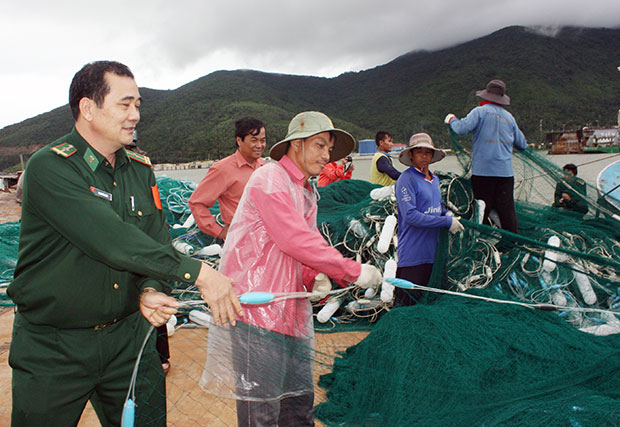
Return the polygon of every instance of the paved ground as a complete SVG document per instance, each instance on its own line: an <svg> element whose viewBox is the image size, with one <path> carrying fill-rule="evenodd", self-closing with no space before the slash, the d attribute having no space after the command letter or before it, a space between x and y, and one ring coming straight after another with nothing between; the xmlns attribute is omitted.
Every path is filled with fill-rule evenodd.
<svg viewBox="0 0 620 427"><path fill-rule="evenodd" d="M0 191L0 223L11 222L15 222L19 220L21 213L21 206L15 202L15 191L13 187L9 192Z"/></svg>

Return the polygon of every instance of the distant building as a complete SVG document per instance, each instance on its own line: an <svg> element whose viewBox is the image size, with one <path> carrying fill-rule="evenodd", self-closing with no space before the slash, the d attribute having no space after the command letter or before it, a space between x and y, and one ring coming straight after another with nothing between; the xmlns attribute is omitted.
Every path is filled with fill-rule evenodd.
<svg viewBox="0 0 620 427"><path fill-rule="evenodd" d="M593 128L586 127L576 130L559 131L551 132L546 134L546 139L551 145L550 154L565 154L589 152L602 152L615 153L619 152L619 145L618 128Z"/></svg>
<svg viewBox="0 0 620 427"><path fill-rule="evenodd" d="M360 140L358 143L358 153L361 155L372 155L376 152L377 148L376 143L374 139L363 139L365 140Z"/></svg>
<svg viewBox="0 0 620 427"><path fill-rule="evenodd" d="M615 153L619 152L619 135L618 128L593 128L583 127L583 152L602 152Z"/></svg>
<svg viewBox="0 0 620 427"><path fill-rule="evenodd" d="M582 153L583 151L581 146L582 134L582 130L568 130L566 131L557 131L546 133L546 139L549 144L550 142L550 154L563 154Z"/></svg>

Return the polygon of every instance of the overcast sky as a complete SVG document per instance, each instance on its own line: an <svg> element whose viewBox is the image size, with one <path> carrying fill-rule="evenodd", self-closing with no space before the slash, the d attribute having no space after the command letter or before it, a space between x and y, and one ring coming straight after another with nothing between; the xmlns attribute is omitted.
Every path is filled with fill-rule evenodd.
<svg viewBox="0 0 620 427"><path fill-rule="evenodd" d="M67 103L69 84L74 74L87 62L104 59L117 60L130 66L139 86L160 89L173 89L217 70L251 69L270 72L332 77L347 71L358 71L384 64L409 51L422 49L433 50L450 46L482 36L510 25L544 26L551 32L559 25L620 28L620 3L616 0L569 1L565 0L305 0L165 0L107 0L102 2L58 0L54 1L5 0L0 7L0 128L43 113Z"/></svg>

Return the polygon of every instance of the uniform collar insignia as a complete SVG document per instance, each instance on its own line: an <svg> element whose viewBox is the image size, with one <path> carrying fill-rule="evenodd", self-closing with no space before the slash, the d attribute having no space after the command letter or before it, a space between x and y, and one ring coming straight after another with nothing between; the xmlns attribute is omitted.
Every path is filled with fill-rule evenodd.
<svg viewBox="0 0 620 427"><path fill-rule="evenodd" d="M99 161L96 156L90 148L87 148L83 156L84 159L93 172L94 171L95 171L99 163Z"/></svg>

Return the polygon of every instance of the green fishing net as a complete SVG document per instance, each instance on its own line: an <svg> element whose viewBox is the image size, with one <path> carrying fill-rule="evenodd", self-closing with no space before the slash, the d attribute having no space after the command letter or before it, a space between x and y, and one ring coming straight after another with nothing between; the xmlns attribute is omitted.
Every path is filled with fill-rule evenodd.
<svg viewBox="0 0 620 427"><path fill-rule="evenodd" d="M9 284L12 280L17 260L20 224L16 222L0 223L0 306L13 306L12 302L6 293Z"/></svg>
<svg viewBox="0 0 620 427"><path fill-rule="evenodd" d="M469 144L450 132L452 147L462 168L462 173L439 173L444 200L450 209L462 217L465 231L454 236L442 232L429 287L451 289L457 296L426 292L421 302L413 307L392 309L380 318L366 339L336 359L332 373L322 377L320 385L327 388L328 400L316 408L317 417L326 424L334 426L485 425L596 426L620 424L620 384L617 378L620 323L617 314L620 303L620 223L615 210L591 183L586 183L586 194L580 193L589 211L585 214L552 207L556 185L567 180L561 169L530 148L514 155L516 209L519 225L517 234L481 222L481 207L472 199ZM514 301L553 310L549 312L502 302ZM500 303L468 299L467 294L493 298Z"/></svg>
<svg viewBox="0 0 620 427"><path fill-rule="evenodd" d="M219 242L215 238L202 232L193 224L189 227L179 227L185 223L192 214L188 205L189 199L196 187L196 184L188 180L170 178L165 176L161 176L157 178L157 183L163 208L172 238L191 246L191 253L201 248ZM220 218L219 203L217 202L209 209L218 222Z"/></svg>
<svg viewBox="0 0 620 427"><path fill-rule="evenodd" d="M327 400L316 408L316 416L329 426L439 426L447 425L470 426L587 426L618 425L620 421L620 379L616 374L620 366L619 336L597 337L580 332L554 314L521 307L475 301L449 295L440 297L434 304L424 304L392 310L378 322L368 337L335 360L333 372L322 377L319 385L328 389ZM495 295L487 290L484 295Z"/></svg>

